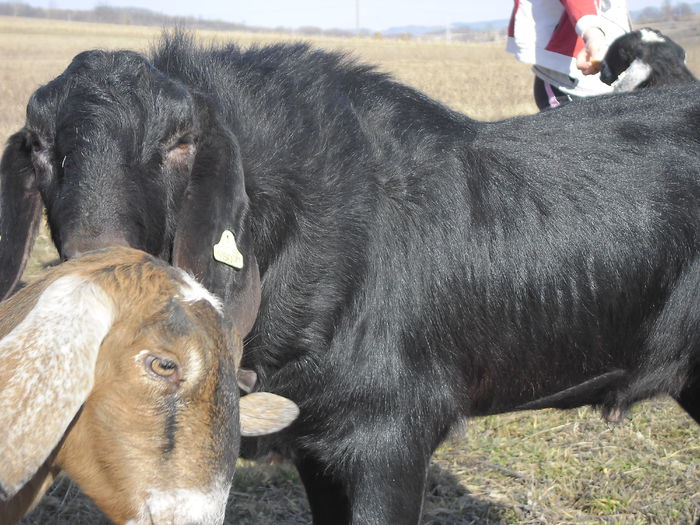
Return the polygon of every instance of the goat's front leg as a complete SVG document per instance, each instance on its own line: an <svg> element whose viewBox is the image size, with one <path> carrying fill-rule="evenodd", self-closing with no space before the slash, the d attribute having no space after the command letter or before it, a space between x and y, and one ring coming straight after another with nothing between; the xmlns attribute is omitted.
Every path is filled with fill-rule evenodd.
<svg viewBox="0 0 700 525"><path fill-rule="evenodd" d="M334 472L318 460L307 457L296 463L306 490L312 513L314 525L417 525L421 518L429 461L429 457L400 454L378 445L375 449L370 451L355 451L349 469Z"/></svg>

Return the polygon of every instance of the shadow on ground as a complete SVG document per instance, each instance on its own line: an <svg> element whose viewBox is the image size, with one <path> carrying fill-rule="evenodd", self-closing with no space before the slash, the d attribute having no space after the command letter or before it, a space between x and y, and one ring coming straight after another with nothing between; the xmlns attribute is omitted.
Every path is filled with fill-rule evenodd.
<svg viewBox="0 0 700 525"><path fill-rule="evenodd" d="M294 468L287 464L271 465L262 465L246 462L237 471L230 497L225 521L226 525L304 525L312 523L303 487ZM503 525L502 517L507 508L475 498L447 470L432 464L429 475L423 521L422 525ZM88 498L67 478L62 478L57 481L34 511L22 521L21 525L107 525L111 522L104 518Z"/></svg>

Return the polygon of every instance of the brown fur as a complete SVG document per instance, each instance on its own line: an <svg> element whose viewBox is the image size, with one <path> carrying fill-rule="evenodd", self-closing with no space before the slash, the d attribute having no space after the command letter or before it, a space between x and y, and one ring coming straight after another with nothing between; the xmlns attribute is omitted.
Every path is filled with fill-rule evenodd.
<svg viewBox="0 0 700 525"><path fill-rule="evenodd" d="M28 483L13 497L6 502L0 501L0 524L4 525L13 523L21 518L36 506L61 470L55 464L55 458L57 450L55 450Z"/></svg>
<svg viewBox="0 0 700 525"><path fill-rule="evenodd" d="M59 470L65 470L108 517L119 524L135 518L140 523L171 523L177 509L168 507L162 512L162 504L180 506L182 494L194 493L196 501L189 507L196 514L203 497L212 505L196 523L210 523L224 507L238 452L239 437L237 365L242 349L242 338L226 329L217 299L193 285L180 270L137 250L117 246L62 264L0 305L0 342L40 304L39 298L52 283L65 276L82 277L104 292L115 308L113 320L98 349L94 370L87 371L94 384L67 429L53 449L43 451L48 457L28 483L6 502L0 497L0 524L13 523L37 503ZM290 423L298 413L296 405L278 396L256 393L247 396L245 407L253 417L244 417L246 434L259 435L276 431ZM34 448L42 441L42 428L32 428L23 419L21 400L17 399L8 406L19 408L8 416L10 420L27 426L13 436L29 435L29 458L35 458ZM12 395L13 370L19 370L20 359L0 356L0 394ZM42 373L41 361L53 351L49 344L35 363L26 363L20 376L33 378ZM152 367L151 359L178 364L171 375L159 374ZM161 515L151 515L148 500L156 492ZM56 317L49 306L49 339L63 327L50 325L50 317ZM56 382L46 381L51 389L62 386L59 377ZM0 444L0 455L13 453ZM9 481L23 482L10 471ZM26 472L29 464L16 461ZM33 324L24 334L35 332ZM20 350L27 349L23 338ZM70 316L55 319L76 319Z"/></svg>
<svg viewBox="0 0 700 525"><path fill-rule="evenodd" d="M167 490L174 488L204 489L212 484L214 475L230 477L238 448L230 443L216 442L220 438L237 441L231 431L235 426L235 406L231 403L237 400L234 355L222 325L222 318L207 301L188 303L176 300L182 282L173 269L143 253L124 248L115 248L60 265L43 279L32 284L0 305L0 337L5 336L21 321L47 286L60 277L78 272L108 292L118 309L115 322L101 346L95 372L95 387L64 440L21 496L0 504L0 514L9 521L17 519L49 487L45 482L56 467L64 469L112 520L122 522L133 517L149 489ZM133 357L143 350L174 360L181 368L182 378L176 386L149 374L141 360ZM166 417L163 400L169 396L179 424L174 432L175 447L164 454ZM181 320L190 325L175 330L169 317L175 309L181 309ZM216 389L226 390L227 406L215 406ZM229 369L228 378L220 378L221 369ZM228 379L230 384L222 385L221 379Z"/></svg>

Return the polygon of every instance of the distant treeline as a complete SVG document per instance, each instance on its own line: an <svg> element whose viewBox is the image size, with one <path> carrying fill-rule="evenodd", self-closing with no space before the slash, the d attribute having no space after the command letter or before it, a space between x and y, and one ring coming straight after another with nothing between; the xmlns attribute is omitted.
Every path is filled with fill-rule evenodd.
<svg viewBox="0 0 700 525"><path fill-rule="evenodd" d="M243 24L190 17L170 16L142 8L99 6L91 10L76 10L35 7L19 2L0 3L0 16L13 16L35 18L44 18L87 22L150 26L169 26L178 25L190 28L232 31L269 32L269 31L292 32L289 28L275 28L250 26ZM328 30L312 27L294 29L294 33L309 35L344 36L354 36L354 31L348 31L337 29Z"/></svg>
<svg viewBox="0 0 700 525"><path fill-rule="evenodd" d="M691 18L698 9L699 4L690 4L683 2L672 4L670 0L666 0L660 8L650 7L645 8L640 11L634 13L633 20L636 24L640 24L672 20L685 20Z"/></svg>

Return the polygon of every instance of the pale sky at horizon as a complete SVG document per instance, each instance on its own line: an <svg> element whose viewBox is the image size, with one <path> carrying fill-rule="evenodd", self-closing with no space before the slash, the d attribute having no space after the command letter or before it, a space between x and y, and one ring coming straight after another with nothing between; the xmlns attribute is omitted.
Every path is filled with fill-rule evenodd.
<svg viewBox="0 0 700 525"><path fill-rule="evenodd" d="M140 7L170 15L191 16L242 23L252 26L298 28L306 25L323 28L355 29L356 19L356 2L358 2L360 25L363 29L384 30L392 27L412 25L443 26L451 23L487 21L509 18L514 0L306 0L259 0L255 1L185 0L156 1L152 0L30 0L25 2L33 6L69 9L91 9L99 5L107 5L113 7ZM627 0L630 11L650 6L659 7L663 0Z"/></svg>

